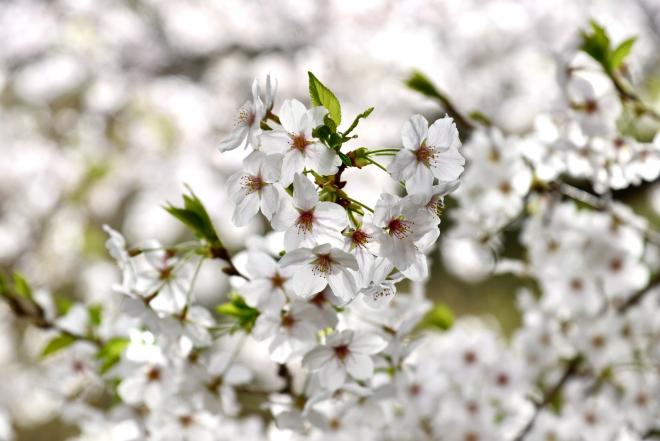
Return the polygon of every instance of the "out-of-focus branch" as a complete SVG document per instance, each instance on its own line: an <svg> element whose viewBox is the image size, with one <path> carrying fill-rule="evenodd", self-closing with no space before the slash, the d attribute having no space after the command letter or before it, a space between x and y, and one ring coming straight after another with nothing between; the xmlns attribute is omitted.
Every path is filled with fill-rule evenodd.
<svg viewBox="0 0 660 441"><path fill-rule="evenodd" d="M514 439L514 441L522 441L529 433L532 429L539 415L549 404L553 402L567 382L577 373L582 362L582 357L576 356L569 361L561 377L543 396L542 400L536 404L535 412L530 420L521 431Z"/></svg>
<svg viewBox="0 0 660 441"><path fill-rule="evenodd" d="M475 127L475 126L470 120L459 111L446 94L442 93L424 74L418 71L414 71L405 82L408 87L430 98L437 100L442 106L449 116L453 118L457 126L458 130L462 140L468 139Z"/></svg>

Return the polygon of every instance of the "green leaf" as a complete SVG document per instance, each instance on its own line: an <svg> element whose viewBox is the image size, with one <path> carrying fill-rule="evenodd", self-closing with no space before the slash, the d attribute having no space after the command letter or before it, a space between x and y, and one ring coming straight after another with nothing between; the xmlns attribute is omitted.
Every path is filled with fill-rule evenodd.
<svg viewBox="0 0 660 441"><path fill-rule="evenodd" d="M312 104L316 106L324 106L328 111L330 116L336 125L339 126L341 122L341 106L339 101L331 90L326 87L322 82L315 77L313 73L308 72L309 82L309 91Z"/></svg>
<svg viewBox="0 0 660 441"><path fill-rule="evenodd" d="M128 338L122 337L114 337L107 341L99 350L96 357L101 362L100 373L104 374L120 361L121 355L130 342Z"/></svg>
<svg viewBox="0 0 660 441"><path fill-rule="evenodd" d="M416 70L411 73L411 74L405 82L408 87L428 97L438 99L444 102L448 100L446 96L438 90L432 82L421 72Z"/></svg>
<svg viewBox="0 0 660 441"><path fill-rule="evenodd" d="M370 107L361 113L356 116L354 120L349 127L343 134L345 138L350 132L356 128L358 124L360 119L365 119L373 112L374 108Z"/></svg>
<svg viewBox="0 0 660 441"><path fill-rule="evenodd" d="M329 113L324 116L324 125L329 129L330 133L335 133L337 129L337 125L336 123L332 118L330 114Z"/></svg>
<svg viewBox="0 0 660 441"><path fill-rule="evenodd" d="M222 243L204 206L197 196L196 196L189 187L190 195L183 195L184 207L176 207L171 204L164 209L184 224L200 239L204 239L214 246L223 247Z"/></svg>
<svg viewBox="0 0 660 441"><path fill-rule="evenodd" d="M100 305L92 305L88 307L89 320L92 325L92 326L97 327L101 324L102 320L102 306Z"/></svg>
<svg viewBox="0 0 660 441"><path fill-rule="evenodd" d="M352 166L352 162L350 158L345 154L341 152L337 152L343 164L347 166L348 167Z"/></svg>
<svg viewBox="0 0 660 441"><path fill-rule="evenodd" d="M636 37L632 37L625 40L616 47L612 52L610 58L610 65L612 70L616 70L622 64L625 59L629 54L636 40Z"/></svg>
<svg viewBox="0 0 660 441"><path fill-rule="evenodd" d="M424 317L418 326L423 329L435 329L446 330L450 329L454 322L454 314L449 307L441 303L434 306Z"/></svg>
<svg viewBox="0 0 660 441"><path fill-rule="evenodd" d="M71 345L76 341L75 337L68 334L61 334L51 339L42 351L40 355L42 359L54 354L63 349Z"/></svg>
<svg viewBox="0 0 660 441"><path fill-rule="evenodd" d="M27 299L32 300L32 291L26 279L18 272L14 272L13 275L14 289L16 293L23 297Z"/></svg>
<svg viewBox="0 0 660 441"><path fill-rule="evenodd" d="M66 315L74 303L70 298L59 295L54 296L54 301L58 317L59 316Z"/></svg>
<svg viewBox="0 0 660 441"><path fill-rule="evenodd" d="M591 28L590 32L584 31L581 32L582 42L580 48L581 50L589 55L596 61L609 73L612 69L610 58L610 54L611 50L610 45L610 40L604 27L594 21L591 21Z"/></svg>
<svg viewBox="0 0 660 441"><path fill-rule="evenodd" d="M468 117L475 121L476 121L488 127L492 126L492 121L484 114L480 111L476 110L468 114Z"/></svg>
<svg viewBox="0 0 660 441"><path fill-rule="evenodd" d="M249 332L253 326L260 313L258 310L247 305L242 297L236 294L230 295L230 301L226 303L219 305L215 308L218 313L231 317L237 320L238 327Z"/></svg>

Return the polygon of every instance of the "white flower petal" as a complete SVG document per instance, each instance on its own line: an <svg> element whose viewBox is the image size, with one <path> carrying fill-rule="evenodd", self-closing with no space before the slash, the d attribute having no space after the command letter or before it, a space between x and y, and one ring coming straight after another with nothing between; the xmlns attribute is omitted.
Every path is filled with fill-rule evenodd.
<svg viewBox="0 0 660 441"><path fill-rule="evenodd" d="M345 363L346 369L349 374L356 379L361 380L367 380L373 375L374 369L374 365L370 356L358 353L352 353L346 358Z"/></svg>
<svg viewBox="0 0 660 441"><path fill-rule="evenodd" d="M402 129L402 142L404 147L411 150L416 150L427 137L428 127L428 122L422 115L416 114L411 117L404 125Z"/></svg>
<svg viewBox="0 0 660 441"><path fill-rule="evenodd" d="M315 207L319 200L315 185L301 173L297 173L294 177L294 195L293 193L294 204L298 209L305 210L310 210Z"/></svg>

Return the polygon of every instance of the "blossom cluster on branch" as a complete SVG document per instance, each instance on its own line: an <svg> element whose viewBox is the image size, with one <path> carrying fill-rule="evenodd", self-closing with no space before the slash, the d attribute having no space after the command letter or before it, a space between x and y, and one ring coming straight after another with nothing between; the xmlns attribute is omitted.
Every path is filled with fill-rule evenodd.
<svg viewBox="0 0 660 441"><path fill-rule="evenodd" d="M264 84L255 79L249 98L238 112L233 132L219 144L221 152L245 148L243 167L227 180L234 207L226 207L226 220L241 226L262 215L273 229L268 235L251 237L239 253L230 253L202 201L190 189L180 206L170 204L164 208L189 229L196 239L166 246L152 240L134 246L108 226L107 248L121 270L115 309L102 309L82 304L58 306L47 292L35 289L18 273L0 284L0 293L15 315L53 335L43 348L45 384L62 399L61 419L81 429L80 439L139 440L305 439L512 440L636 440L656 438L660 429L660 325L657 319L660 303L658 234L644 219L611 197L611 191L657 179L660 172L660 135L638 139L635 123L659 120L656 111L640 99L626 75L625 60L633 45L632 39L614 46L604 29L594 22L568 59L559 61L559 80L567 94L562 109L539 117L532 133L506 134L482 114L465 115L421 73L414 74L407 84L441 103L448 115L431 122L416 114L403 123L400 146L389 148L356 146L357 130L374 109L369 108L346 123L338 97L311 72L308 77L310 106L289 98L276 105L277 81L269 75ZM523 322L509 343L497 330L468 319L454 320L446 306L430 302L424 293L431 255L439 241L441 218L450 221L440 251L450 267L460 271L511 273L530 282L530 288L518 293ZM395 190L374 188L380 195L373 207L351 196L350 178L370 166L390 174ZM230 276L231 292L218 294L227 301L211 309L197 301L195 288L200 272L210 265ZM505 233L513 232L524 254L506 256ZM573 185L582 178L588 185Z"/></svg>

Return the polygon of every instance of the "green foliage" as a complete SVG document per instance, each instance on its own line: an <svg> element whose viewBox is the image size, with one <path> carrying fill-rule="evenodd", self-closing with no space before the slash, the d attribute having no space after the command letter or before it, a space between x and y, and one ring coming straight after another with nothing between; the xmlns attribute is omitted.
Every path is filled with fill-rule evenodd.
<svg viewBox="0 0 660 441"><path fill-rule="evenodd" d="M629 54L636 39L634 37L626 39L615 48L612 48L610 39L604 27L592 20L590 30L581 32L581 36L582 40L580 49L591 57L600 64L607 73L611 74L618 69Z"/></svg>
<svg viewBox="0 0 660 441"><path fill-rule="evenodd" d="M43 349L40 355L42 359L52 355L66 348L72 344L76 341L75 337L69 334L62 334L56 336L51 339Z"/></svg>
<svg viewBox="0 0 660 441"><path fill-rule="evenodd" d="M108 371L121 360L121 355L129 343L129 339L122 337L116 337L107 341L99 350L96 357L101 363L100 370L102 374Z"/></svg>
<svg viewBox="0 0 660 441"><path fill-rule="evenodd" d="M312 72L308 72L309 82L309 91L312 104L316 106L323 106L328 110L329 116L335 124L335 128L341 124L341 106L339 101L332 91L317 79Z"/></svg>
<svg viewBox="0 0 660 441"><path fill-rule="evenodd" d="M101 325L102 319L102 306L100 305L92 305L88 307L89 322L93 327L97 327Z"/></svg>
<svg viewBox="0 0 660 441"><path fill-rule="evenodd" d="M448 306L441 303L438 303L425 315L418 326L421 329L447 330L451 328L454 322L454 314Z"/></svg>
<svg viewBox="0 0 660 441"><path fill-rule="evenodd" d="M368 157L369 149L363 147L355 150L349 153L348 155L352 162L355 167L361 168L371 164L371 162Z"/></svg>
<svg viewBox="0 0 660 441"><path fill-rule="evenodd" d="M629 55L636 40L636 37L632 37L625 40L616 47L612 52L610 58L610 62L613 69L617 69L623 62L625 58Z"/></svg>
<svg viewBox="0 0 660 441"><path fill-rule="evenodd" d="M171 204L164 209L184 224L200 239L206 240L212 246L222 248L222 243L204 206L198 197L188 188L190 195L183 195L184 207L176 207Z"/></svg>
<svg viewBox="0 0 660 441"><path fill-rule="evenodd" d="M349 167L352 166L352 162L350 158L345 154L341 152L337 152L343 164Z"/></svg>
<svg viewBox="0 0 660 441"><path fill-rule="evenodd" d="M62 295L54 295L53 298L58 316L66 315L74 303L71 299Z"/></svg>
<svg viewBox="0 0 660 441"><path fill-rule="evenodd" d="M18 272L14 272L13 275L14 291L19 295L26 299L33 300L32 294L32 290L26 279Z"/></svg>
<svg viewBox="0 0 660 441"><path fill-rule="evenodd" d="M237 294L231 294L229 302L220 305L216 307L216 311L220 314L234 318L237 323L237 329L242 329L249 333L260 313L258 310L247 305L242 297Z"/></svg>
<svg viewBox="0 0 660 441"><path fill-rule="evenodd" d="M431 98L438 99L443 102L446 102L448 100L446 96L438 90L435 86L422 72L415 70L411 74L405 82L408 87L426 96Z"/></svg>
<svg viewBox="0 0 660 441"><path fill-rule="evenodd" d="M359 123L359 120L368 118L371 113L372 113L374 109L372 106L356 116L354 120L349 127L343 134L344 137L346 141L350 138L345 138L350 134L350 132L356 128Z"/></svg>
<svg viewBox="0 0 660 441"><path fill-rule="evenodd" d="M488 127L492 126L492 121L484 114L480 111L476 110L471 112L468 115L469 118L480 123L485 126Z"/></svg>

